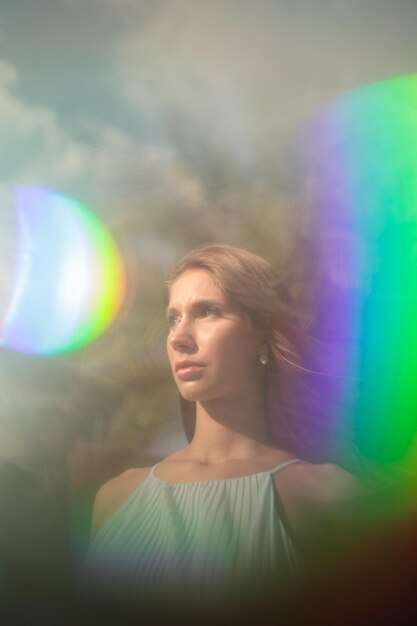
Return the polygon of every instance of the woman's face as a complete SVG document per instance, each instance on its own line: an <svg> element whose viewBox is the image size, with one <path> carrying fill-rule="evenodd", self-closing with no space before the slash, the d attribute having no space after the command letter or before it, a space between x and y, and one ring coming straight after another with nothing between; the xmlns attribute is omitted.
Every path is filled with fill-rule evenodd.
<svg viewBox="0 0 417 626"><path fill-rule="evenodd" d="M211 272L201 269L193 269L185 272L177 278L171 287L167 315L170 330L167 341L168 356L176 384L181 394L186 400L200 402L229 398L259 391L260 379L260 367L258 358L262 343L248 316L236 306L231 303L227 297L215 283Z"/></svg>

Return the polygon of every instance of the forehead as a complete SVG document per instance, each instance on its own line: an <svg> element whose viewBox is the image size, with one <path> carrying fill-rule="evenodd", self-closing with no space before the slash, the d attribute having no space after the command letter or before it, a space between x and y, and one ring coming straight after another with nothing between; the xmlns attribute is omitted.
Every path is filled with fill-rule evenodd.
<svg viewBox="0 0 417 626"><path fill-rule="evenodd" d="M204 299L214 299L222 302L229 303L228 297L216 283L213 274L207 270L201 269L191 269L186 271L177 278L170 287L169 296L169 306L176 306L177 303L181 303L191 302Z"/></svg>

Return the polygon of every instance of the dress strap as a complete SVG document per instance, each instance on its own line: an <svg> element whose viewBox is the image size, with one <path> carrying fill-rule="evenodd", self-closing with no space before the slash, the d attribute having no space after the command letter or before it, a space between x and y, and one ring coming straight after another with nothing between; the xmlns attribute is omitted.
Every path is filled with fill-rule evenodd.
<svg viewBox="0 0 417 626"><path fill-rule="evenodd" d="M274 474L280 471L293 464L297 463L302 462L302 460L298 458L295 458L288 460L271 469L268 473L273 474Z"/></svg>
<svg viewBox="0 0 417 626"><path fill-rule="evenodd" d="M152 466L148 475L148 477L153 476L154 476L154 473L156 468L159 464L159 462L156 463L156 464Z"/></svg>

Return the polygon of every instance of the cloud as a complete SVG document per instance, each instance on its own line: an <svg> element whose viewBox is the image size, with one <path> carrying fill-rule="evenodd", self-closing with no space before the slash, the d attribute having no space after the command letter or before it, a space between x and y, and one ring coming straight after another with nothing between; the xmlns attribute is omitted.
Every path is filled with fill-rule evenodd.
<svg viewBox="0 0 417 626"><path fill-rule="evenodd" d="M203 2L194 5L184 1L178 1L173 4L159 1L157 10L121 43L115 64L116 80L128 102L140 112L146 111L151 123L160 123L163 132L176 126L177 136L181 134L183 141L192 140L195 135L217 145L232 149L241 159L250 158L253 129L253 116L257 117L259 95L253 75L261 70L256 68L253 46L249 45L249 41L253 41L253 26L248 18L239 17L238 27L234 11L218 4Z"/></svg>
<svg viewBox="0 0 417 626"><path fill-rule="evenodd" d="M18 80L18 70L4 60L0 60L0 170L2 174L2 183L15 183L36 184L47 182L65 182L80 176L88 166L88 152L64 131L54 113L47 108L28 105L16 96L13 90Z"/></svg>
<svg viewBox="0 0 417 626"><path fill-rule="evenodd" d="M178 206L191 213L206 206L204 190L199 178L182 168L172 148L165 144L142 143L138 138L117 126L104 125L90 117L77 118L69 128L63 124L56 113L47 107L33 106L17 96L15 90L19 77L16 67L2 60L0 66L0 192L0 223L2 230L0 241L0 318L9 298L11 269L15 262L13 220L14 210L12 189L16 185L38 186L67 193L85 203L99 215L112 230L125 232L127 221L130 231L122 237L130 239L130 233L141 232L145 238L160 228L158 220L161 215L169 214ZM150 247L153 254L160 256L160 239ZM147 242L141 241L141 250Z"/></svg>
<svg viewBox="0 0 417 626"><path fill-rule="evenodd" d="M265 1L262 10L248 2L215 3L206 1L192 3L187 0L166 1L158 0L153 11L132 20L132 28L120 42L113 61L113 87L143 126L152 129L152 134L171 149L183 171L189 171L209 194L214 190L218 196L243 188L248 177L260 179L264 176L280 185L294 175L293 166L289 161L287 148L293 134L315 107L325 101L332 89L316 79L322 68L318 62L323 51L316 53L310 41L319 35L318 19L313 16L308 24L290 12L276 9L277 3Z"/></svg>
<svg viewBox="0 0 417 626"><path fill-rule="evenodd" d="M16 83L17 79L17 72L15 68L9 63L1 59L0 60L0 88L3 86L8 86L12 85L12 86Z"/></svg>
<svg viewBox="0 0 417 626"><path fill-rule="evenodd" d="M0 170L2 174L0 182L3 186L19 184L71 189L76 193L85 193L89 196L102 196L131 192L133 187L155 185L166 176L171 167L171 153L166 146L143 145L139 140L116 126L102 125L92 118L81 118L74 120L71 127L65 126L56 113L51 108L31 105L16 95L15 90L19 77L16 68L6 61L0 59Z"/></svg>
<svg viewBox="0 0 417 626"><path fill-rule="evenodd" d="M410 6L403 17L399 11L393 12L388 3L369 0L363 8L359 3L348 11L343 4L322 0L319 11L307 1L292 7L289 3L265 0L261 3L253 3L242 0L224 3L202 0L197 3L186 0L159 0L144 17L139 10L136 24L120 44L115 64L115 84L137 112L148 116L149 123L158 124L169 136L165 139L183 147L194 139L232 151L238 161L251 161L264 146L280 140L281 136L300 124L330 97L361 83L384 79L403 71L409 66L414 39L407 17L411 11ZM396 34L401 28L404 34L400 47Z"/></svg>
<svg viewBox="0 0 417 626"><path fill-rule="evenodd" d="M311 95L305 80L301 85L299 69L308 70L313 63L314 51L310 50L308 39L298 40L291 17L271 12L271 2L264 3L268 10L264 12L243 3L241 12L235 3L222 4L203 1L193 4L186 0L178 0L174 3L158 2L159 9L120 44L116 70L124 94L138 110L150 109L163 120L183 114L191 127L200 125L211 135L211 140L236 145L236 152L241 153L257 133L269 132L278 125L286 125L296 114L295 109L306 109Z"/></svg>

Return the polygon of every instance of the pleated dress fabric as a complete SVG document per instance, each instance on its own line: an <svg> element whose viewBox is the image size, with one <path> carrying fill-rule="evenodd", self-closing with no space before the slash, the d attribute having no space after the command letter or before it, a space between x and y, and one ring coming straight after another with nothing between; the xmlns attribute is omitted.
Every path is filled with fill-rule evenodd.
<svg viewBox="0 0 417 626"><path fill-rule="evenodd" d="M116 513L101 528L90 545L84 566L83 576L107 593L116 593L134 603L149 601L165 602L198 607L223 607L258 594L265 588L277 585L286 588L292 584L296 575L297 559L291 538L277 506L277 495L272 476L300 459L292 459L270 470L236 478L182 483L171 483L160 478L154 473L157 465L152 468L147 478Z"/></svg>

